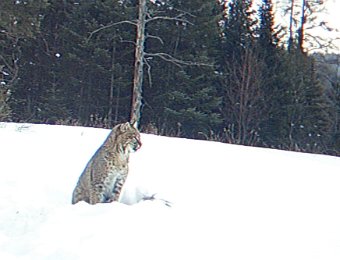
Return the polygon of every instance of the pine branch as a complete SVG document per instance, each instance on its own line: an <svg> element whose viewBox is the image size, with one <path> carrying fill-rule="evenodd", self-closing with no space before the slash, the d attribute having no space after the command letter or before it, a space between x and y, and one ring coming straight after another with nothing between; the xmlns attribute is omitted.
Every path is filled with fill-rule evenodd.
<svg viewBox="0 0 340 260"><path fill-rule="evenodd" d="M163 46L164 44L164 42L161 37L156 36L148 34L146 37L146 39L150 38L153 39L157 39Z"/></svg>
<svg viewBox="0 0 340 260"><path fill-rule="evenodd" d="M188 66L207 66L211 67L215 66L213 64L197 62L187 61L181 60L174 57L166 53L146 53L145 51L145 56L153 57L157 57L162 59L165 61L170 62L174 64L179 67L182 67L183 65Z"/></svg>
<svg viewBox="0 0 340 260"><path fill-rule="evenodd" d="M148 23L152 21L159 20L164 20L175 21L185 23L192 25L194 25L193 23L186 19L180 17L184 16L184 14L180 14L182 15L179 15L175 17L161 16L157 16L150 18L149 18L144 22Z"/></svg>
<svg viewBox="0 0 340 260"><path fill-rule="evenodd" d="M151 70L151 66L146 58L144 56L144 63L147 67L148 77L149 82L149 86L152 87L152 81Z"/></svg>
<svg viewBox="0 0 340 260"><path fill-rule="evenodd" d="M101 31L102 30L110 28L114 26L116 26L122 24L130 24L136 26L138 25L136 24L138 23L127 20L123 20L125 21L120 21L115 23L107 24L109 25L102 26L91 32L89 36L86 41L87 42L91 39L93 35Z"/></svg>

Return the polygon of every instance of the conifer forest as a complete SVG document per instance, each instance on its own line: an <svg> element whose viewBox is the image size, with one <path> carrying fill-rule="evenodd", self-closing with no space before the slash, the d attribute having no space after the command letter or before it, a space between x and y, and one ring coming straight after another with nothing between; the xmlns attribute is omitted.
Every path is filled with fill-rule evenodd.
<svg viewBox="0 0 340 260"><path fill-rule="evenodd" d="M89 126L110 128L118 123L130 120L131 114L136 110L141 132L198 139L220 141L228 143L334 155L340 155L340 54L329 39L311 35L308 29L320 25L314 21L322 11L322 0L288 0L282 10L275 7L275 12L283 12L290 22L283 24L276 20L272 0L234 0L30 0L0 0L0 121L7 121ZM131 109L136 102L138 107Z"/></svg>

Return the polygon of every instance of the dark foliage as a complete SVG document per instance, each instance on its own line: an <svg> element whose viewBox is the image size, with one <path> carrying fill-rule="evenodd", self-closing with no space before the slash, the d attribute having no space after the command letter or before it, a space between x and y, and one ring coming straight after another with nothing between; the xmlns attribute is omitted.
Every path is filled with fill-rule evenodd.
<svg viewBox="0 0 340 260"><path fill-rule="evenodd" d="M339 60L339 56L310 55L300 50L298 40L287 52L283 28L274 27L274 14L271 0L264 0L256 12L252 7L252 1L237 0L223 1L190 0L186 1L148 1L146 29L142 116L140 128L148 132L202 139L210 139L241 144L338 155L340 147L340 111L339 62L332 65L329 61ZM83 0L62 0L16 1L2 0L0 6L0 120L108 127L129 119L133 79L136 32L137 7L138 1L105 0L101 1Z"/></svg>

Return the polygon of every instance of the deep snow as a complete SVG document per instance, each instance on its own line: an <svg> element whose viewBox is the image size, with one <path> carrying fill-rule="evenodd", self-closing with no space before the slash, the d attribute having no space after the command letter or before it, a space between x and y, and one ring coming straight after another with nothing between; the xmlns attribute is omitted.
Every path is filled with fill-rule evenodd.
<svg viewBox="0 0 340 260"><path fill-rule="evenodd" d="M164 137L142 134L143 147L130 157L130 172L121 203L89 205L85 203L70 205L72 191L86 163L108 134L109 130L79 127L0 123L0 259L56 259L60 260L73 259L209 259L314 260L340 260L340 158L241 146L213 142ZM144 197L154 196L159 199L151 201L139 201ZM165 206L164 200L171 201L172 207Z"/></svg>

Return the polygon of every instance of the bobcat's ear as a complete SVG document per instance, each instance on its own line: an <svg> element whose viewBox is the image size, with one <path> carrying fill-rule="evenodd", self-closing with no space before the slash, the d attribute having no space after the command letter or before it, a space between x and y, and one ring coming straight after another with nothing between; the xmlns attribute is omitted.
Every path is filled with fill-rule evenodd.
<svg viewBox="0 0 340 260"><path fill-rule="evenodd" d="M129 122L121 124L120 129L121 131L125 132L126 131L131 127Z"/></svg>
<svg viewBox="0 0 340 260"><path fill-rule="evenodd" d="M134 127L136 129L138 129L138 124L137 120L132 120L134 121L130 121L130 125Z"/></svg>

